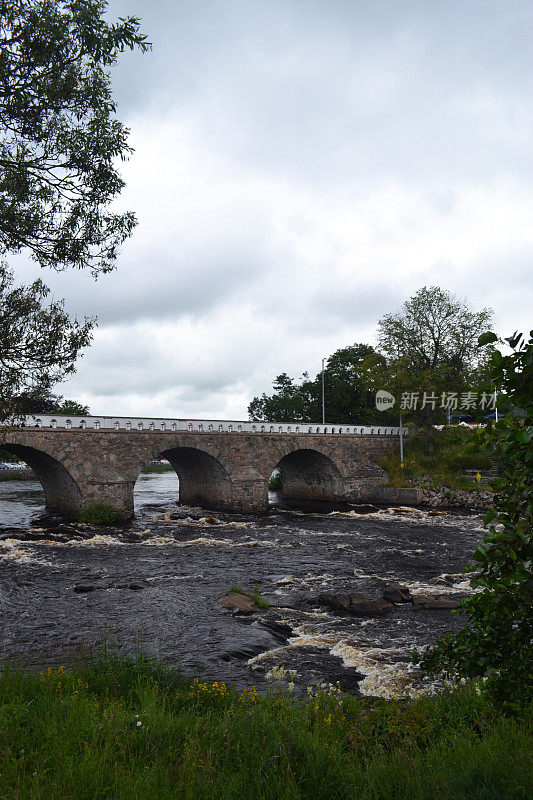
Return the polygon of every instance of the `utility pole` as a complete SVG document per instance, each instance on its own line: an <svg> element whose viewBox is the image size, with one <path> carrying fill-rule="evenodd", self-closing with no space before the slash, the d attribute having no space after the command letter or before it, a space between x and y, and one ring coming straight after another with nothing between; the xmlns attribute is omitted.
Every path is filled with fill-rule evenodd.
<svg viewBox="0 0 533 800"><path fill-rule="evenodd" d="M325 358L322 358L322 424L325 424L325 379L324 370Z"/></svg>
<svg viewBox="0 0 533 800"><path fill-rule="evenodd" d="M404 466L403 449L403 433L402 418L401 413L399 418L400 424L400 464L402 471Z"/></svg>

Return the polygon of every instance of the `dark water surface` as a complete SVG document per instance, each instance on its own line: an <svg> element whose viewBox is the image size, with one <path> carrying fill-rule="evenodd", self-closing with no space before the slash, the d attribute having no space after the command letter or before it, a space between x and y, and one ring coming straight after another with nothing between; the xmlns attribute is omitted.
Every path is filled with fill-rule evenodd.
<svg viewBox="0 0 533 800"><path fill-rule="evenodd" d="M410 652L433 641L437 634L460 627L462 619L445 611L415 611L411 604L397 606L384 617L363 618L338 615L315 602L323 591L356 591L379 598L384 581L394 579L406 583L413 593L440 593L462 597L470 588L461 572L482 537L481 517L472 515L432 515L428 512L383 510L307 513L275 507L265 516L213 513L217 523L211 525L204 510L177 506L177 478L170 474L141 476L136 487L136 519L126 526L101 528L78 524L65 524L44 516L43 498L38 483L0 483L0 636L3 658L39 667L69 663L106 642L131 652L140 649L167 659L190 674L243 686L265 687L278 677L295 684L295 692L304 692L309 684L340 682L343 689L387 696L414 693L427 685L408 662ZM246 617L222 609L216 601L235 584L252 591L256 584L271 606Z"/></svg>

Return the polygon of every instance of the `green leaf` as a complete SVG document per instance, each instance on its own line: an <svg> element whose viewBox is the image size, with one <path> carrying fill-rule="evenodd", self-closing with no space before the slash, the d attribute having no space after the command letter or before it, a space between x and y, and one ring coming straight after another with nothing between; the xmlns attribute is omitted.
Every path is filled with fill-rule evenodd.
<svg viewBox="0 0 533 800"><path fill-rule="evenodd" d="M484 333L478 337L478 346L484 346L491 343L498 341L498 336L494 333L489 331Z"/></svg>

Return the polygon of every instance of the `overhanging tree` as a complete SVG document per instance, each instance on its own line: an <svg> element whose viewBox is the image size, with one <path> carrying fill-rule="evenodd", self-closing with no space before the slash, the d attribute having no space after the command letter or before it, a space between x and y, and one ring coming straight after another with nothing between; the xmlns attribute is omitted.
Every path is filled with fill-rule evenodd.
<svg viewBox="0 0 533 800"><path fill-rule="evenodd" d="M116 168L116 160L124 160L132 150L127 143L128 129L115 117L116 107L111 90L109 70L125 48L146 50L149 46L140 31L138 18L132 17L109 24L103 17L108 3L95 0L13 0L0 3L0 130L0 253L25 250L42 266L58 269L69 267L88 268L95 274L112 270L120 244L130 235L135 224L135 216L130 212L120 213L110 210L110 204L125 185Z"/></svg>
<svg viewBox="0 0 533 800"><path fill-rule="evenodd" d="M16 411L15 396L49 391L50 385L72 373L78 352L89 343L94 320L86 319L80 323L68 317L61 302L45 303L49 291L40 280L26 288L14 286L13 274L4 260L9 253L25 253L41 266L61 270L70 267L90 270L95 276L113 269L121 243L130 235L136 223L134 214L111 209L124 184L115 165L129 156L128 129L115 117L116 107L111 91L110 69L125 49L147 50L150 46L139 30L139 20L132 16L109 24L104 16L108 4L99 0L0 0L0 325L2 332L0 359L0 418L6 419ZM19 316L13 325L15 309Z"/></svg>
<svg viewBox="0 0 533 800"><path fill-rule="evenodd" d="M76 359L81 349L90 343L93 320L87 319L82 323L70 319L62 301L43 302L50 292L39 279L28 287L14 286L12 273L5 269L0 271L0 422L28 413L28 402L32 397L38 397L49 392L51 386L74 372Z"/></svg>
<svg viewBox="0 0 533 800"><path fill-rule="evenodd" d="M39 415L86 416L90 414L89 406L83 404L74 400L66 399L47 390L42 387L37 387L32 391L25 391L16 398L16 405L22 415L30 414Z"/></svg>

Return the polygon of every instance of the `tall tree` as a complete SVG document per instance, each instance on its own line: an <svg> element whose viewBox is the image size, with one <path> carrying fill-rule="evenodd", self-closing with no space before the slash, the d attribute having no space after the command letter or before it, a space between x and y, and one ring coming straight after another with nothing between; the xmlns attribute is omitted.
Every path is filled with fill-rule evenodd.
<svg viewBox="0 0 533 800"><path fill-rule="evenodd" d="M383 362L383 358L377 353L372 346L364 344L356 344L336 350L327 361L324 378L325 388L326 421L335 422L341 422L346 424L371 423L376 420L376 411L373 392L368 384L367 377L368 364L374 361ZM317 387L321 376L317 375L316 380Z"/></svg>
<svg viewBox="0 0 533 800"><path fill-rule="evenodd" d="M369 423L376 419L373 394L368 385L367 378L369 360L377 359L381 364L383 360L370 345L355 344L336 351L328 358L324 374L326 421L346 424ZM270 420L283 422L298 421L320 423L322 419L322 376L319 372L313 380L305 372L299 384L283 372L273 383L274 393L270 396L265 394L252 400L247 409L251 420Z"/></svg>
<svg viewBox="0 0 533 800"><path fill-rule="evenodd" d="M53 413L65 416L87 416L90 412L88 406L73 400L65 399L60 398L60 402L54 409Z"/></svg>
<svg viewBox="0 0 533 800"><path fill-rule="evenodd" d="M95 276L113 269L120 245L131 233L137 221L131 212L119 213L109 207L124 185L115 165L132 152L127 142L128 130L115 116L116 106L111 92L110 69L125 49L147 50L150 46L139 30L139 20L132 16L111 24L103 18L108 4L100 0L0 0L0 348L0 417L6 419L16 410L16 396L49 391L51 385L73 372L75 361L81 349L89 344L94 320L79 322L68 317L61 302L45 303L49 291L40 280L26 288L14 286L13 274L4 260L8 253L25 252L41 266L61 270L70 267L90 270Z"/></svg>
<svg viewBox="0 0 533 800"><path fill-rule="evenodd" d="M461 393L473 386L472 377L485 366L486 357L480 355L477 345L477 340L490 324L493 312L489 309L474 312L466 302L438 287L422 287L412 298L405 302L401 311L395 314L387 314L378 322L379 344L386 357L386 368L380 378L386 384L379 388L388 389L397 396L404 394L415 395L416 408L411 407L411 415L415 420L423 423L426 429L428 450L432 448L432 424L440 418L444 419L447 409L442 407L442 395L455 392L459 401Z"/></svg>
<svg viewBox="0 0 533 800"><path fill-rule="evenodd" d="M248 413L251 420L266 420L284 422L303 421L306 417L305 401L301 391L301 386L295 383L294 379L290 378L286 373L282 373L273 380L274 393L268 397L265 393L260 397L253 398L248 407Z"/></svg>

